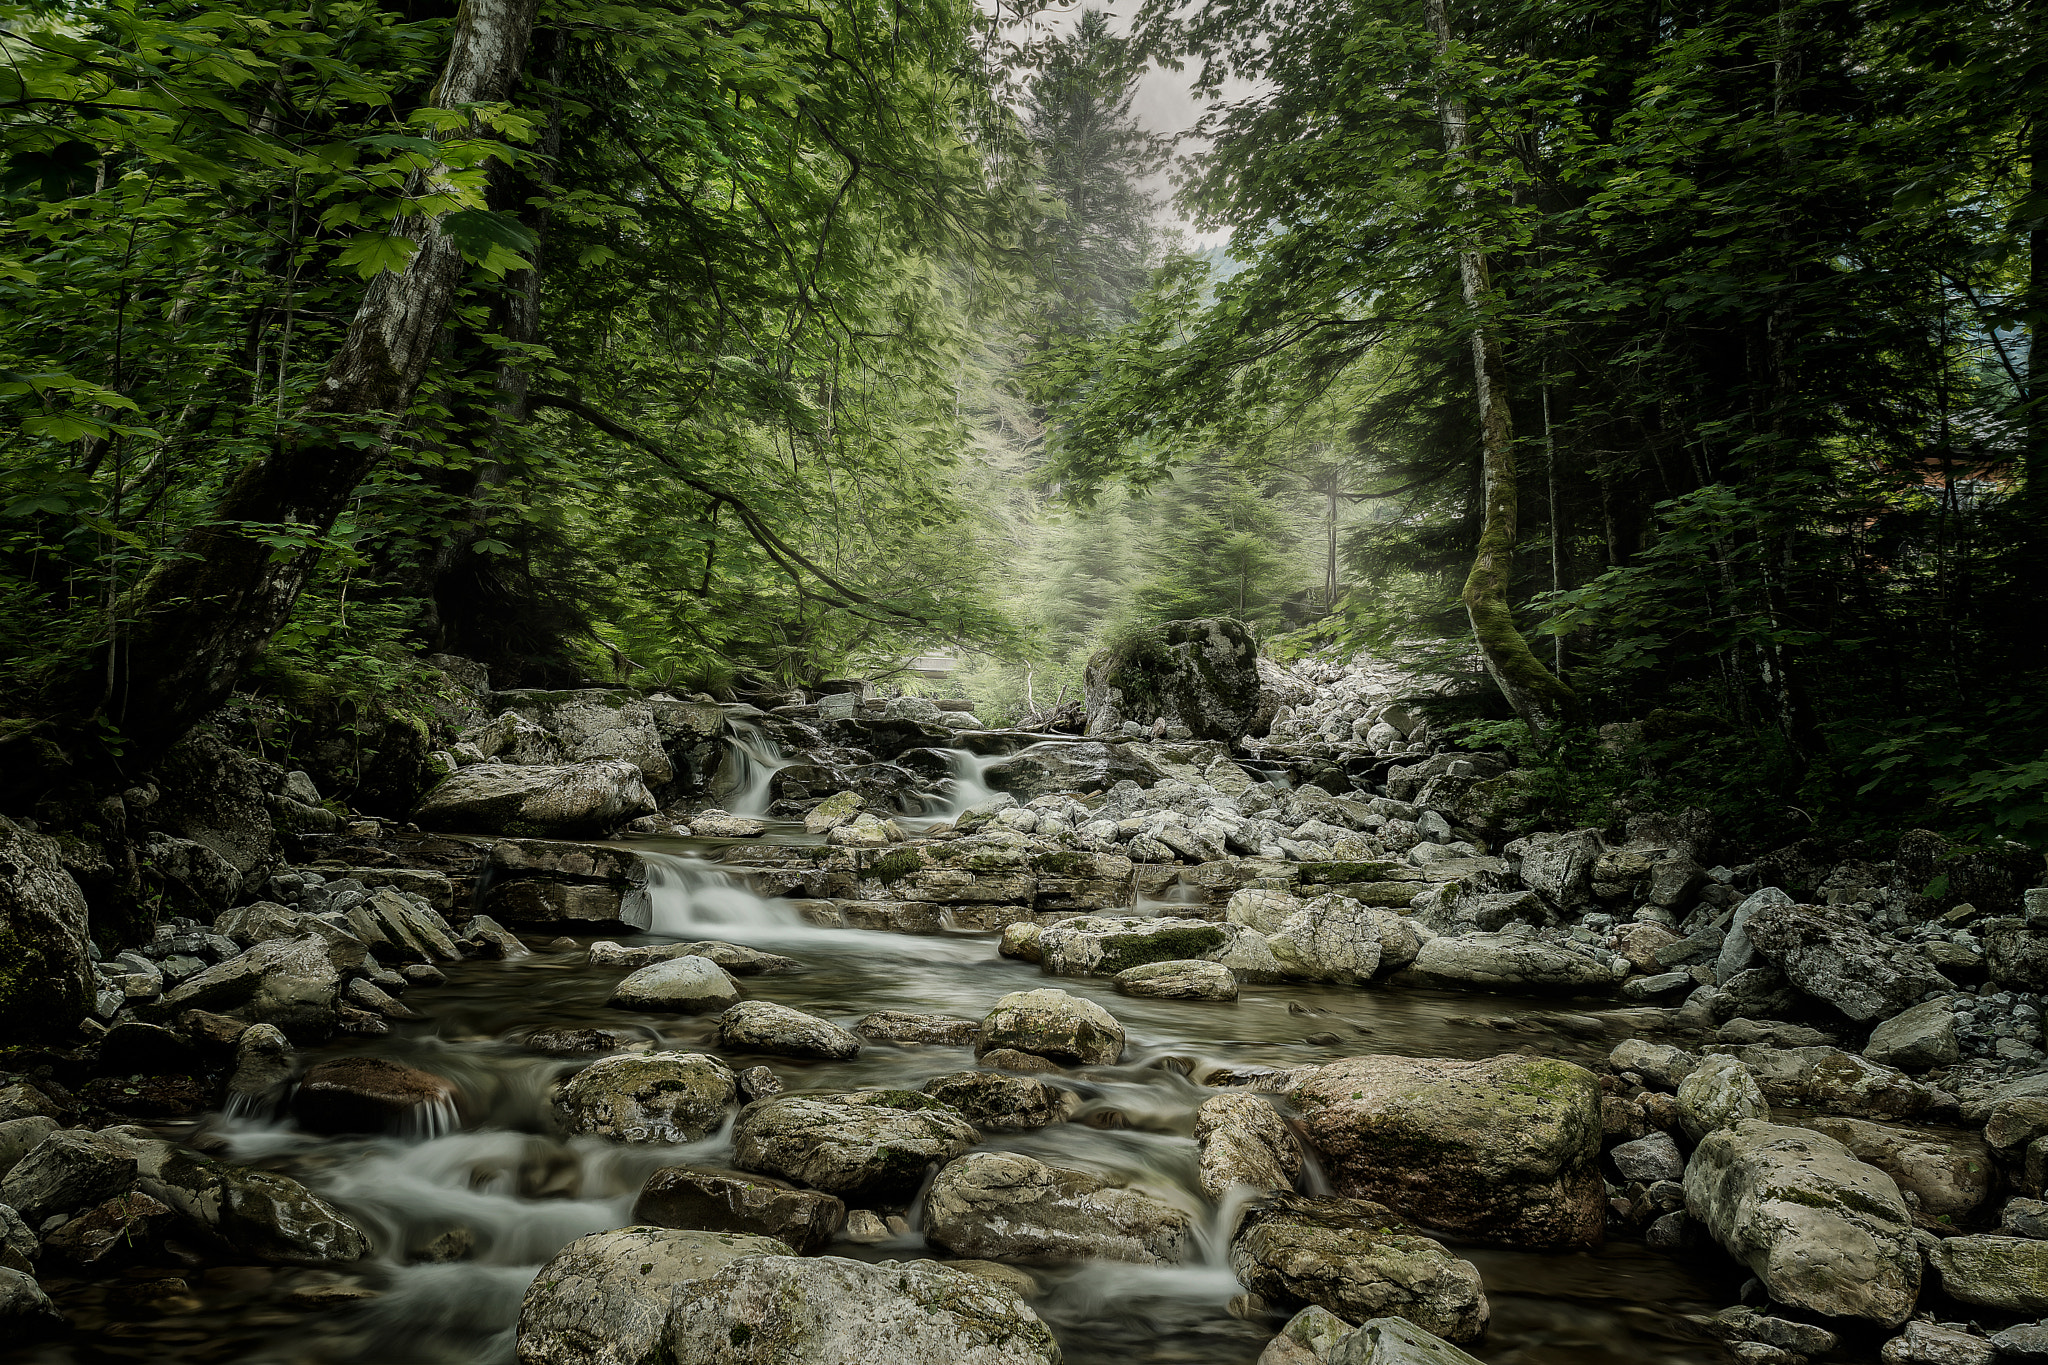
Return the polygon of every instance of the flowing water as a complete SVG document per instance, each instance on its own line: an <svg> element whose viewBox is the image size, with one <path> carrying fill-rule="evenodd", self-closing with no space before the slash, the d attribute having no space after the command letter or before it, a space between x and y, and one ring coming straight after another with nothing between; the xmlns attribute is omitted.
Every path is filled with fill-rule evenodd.
<svg viewBox="0 0 2048 1365"><path fill-rule="evenodd" d="M370 1138L315 1138L281 1122L217 1115L181 1132L229 1159L289 1171L359 1217L375 1232L377 1258L343 1273L226 1266L190 1273L169 1298L120 1285L53 1286L82 1330L48 1345L1 1356L43 1364L120 1360L246 1362L250 1365L499 1365L510 1360L520 1298L538 1267L572 1238L625 1224L643 1179L664 1164L730 1162L728 1131L682 1146L624 1146L558 1135L549 1113L550 1086L586 1062L537 1056L521 1044L536 1027L626 1026L660 1047L712 1051L709 1019L613 1011L603 1003L622 972L590 966L581 950L453 965L447 986L408 995L425 1018L395 1025L390 1036L312 1049L307 1060L350 1052L379 1054L445 1075L462 1087L463 1109L415 1132ZM1208 1091L1188 1078L1211 1063L1290 1065L1364 1052L1476 1058L1524 1046L1588 1061L1608 1043L1498 1027L1540 1002L1411 991L1252 985L1232 1004L1121 998L1102 980L1061 980L1061 987L1099 1000L1124 1022L1131 1040L1124 1064L1073 1074L1085 1106L1074 1123L992 1138L987 1145L1113 1176L1197 1212L1206 1230L1200 1262L1172 1269L1096 1264L1036 1272L1045 1290L1033 1306L1053 1326L1072 1365L1251 1365L1274 1330L1226 1313L1237 1286L1222 1260L1225 1218L1198 1195L1192 1121ZM1003 993L1048 984L1035 967L998 957L992 934L910 936L817 928L733 885L700 855L706 845L647 841L655 930L624 942L717 937L783 953L804 963L802 973L744 979L747 995L793 1005L847 1025L878 1008L979 1016ZM1552 1255L1460 1247L1482 1270L1492 1304L1492 1333L1474 1352L1492 1365L1709 1365L1727 1357L1692 1340L1678 1318L1734 1302L1738 1283L1717 1257L1674 1260L1621 1241L1596 1252ZM768 1060L791 1090L907 1086L974 1065L968 1049L871 1044L851 1063ZM832 1253L880 1260L932 1254L914 1232L883 1246L834 1245ZM1322 1030L1342 1036L1337 1048L1304 1041Z"/></svg>

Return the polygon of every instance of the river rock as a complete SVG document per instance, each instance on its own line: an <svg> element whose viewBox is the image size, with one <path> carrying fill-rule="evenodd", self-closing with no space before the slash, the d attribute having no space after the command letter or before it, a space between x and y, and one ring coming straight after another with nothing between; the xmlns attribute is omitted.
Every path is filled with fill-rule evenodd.
<svg viewBox="0 0 2048 1365"><path fill-rule="evenodd" d="M1858 1160L1841 1143L1811 1130L1745 1119L1707 1134L1693 1154L1684 1181L1687 1212L1736 1259L1756 1273L1774 1300L1831 1316L1857 1317L1895 1328L1912 1313L1919 1290L1921 1262L1910 1213L1890 1176Z"/></svg>
<svg viewBox="0 0 2048 1365"><path fill-rule="evenodd" d="M1992 1342L1961 1327L1916 1320L1906 1324L1904 1334L1885 1343L1880 1355L1881 1365L1990 1365L2001 1356Z"/></svg>
<svg viewBox="0 0 2048 1365"><path fill-rule="evenodd" d="M1658 1131L1636 1140L1620 1144L1611 1149L1610 1156L1624 1181L1652 1185L1662 1181L1675 1181L1682 1178L1685 1162L1676 1144L1667 1133Z"/></svg>
<svg viewBox="0 0 2048 1365"><path fill-rule="evenodd" d="M1225 915L1228 921L1268 935L1278 932L1283 924L1302 909L1305 903L1301 898L1284 891L1260 888L1245 888L1233 892L1226 905Z"/></svg>
<svg viewBox="0 0 2048 1365"><path fill-rule="evenodd" d="M1351 1324L1324 1309L1312 1305L1297 1312L1265 1348L1255 1365L1326 1365L1336 1344L1354 1330Z"/></svg>
<svg viewBox="0 0 2048 1365"><path fill-rule="evenodd" d="M1835 1048L1821 1046L1783 1049L1755 1046L1714 1045L1716 1051L1731 1051L1752 1073L1766 1096L1775 1102L1799 1104L1824 1112L1874 1119L1914 1118L1955 1107L1954 1097L1890 1068Z"/></svg>
<svg viewBox="0 0 2048 1365"><path fill-rule="evenodd" d="M264 1109L277 1097L295 1069L297 1056L282 1031L268 1024L255 1024L245 1028L236 1039L234 1046L234 1063L227 1085L229 1103L252 1109Z"/></svg>
<svg viewBox="0 0 2048 1365"><path fill-rule="evenodd" d="M1676 1099L1680 1125L1690 1141L1698 1144L1708 1133L1748 1120L1770 1121L1771 1109L1758 1082L1747 1066L1733 1056L1709 1056L1679 1084Z"/></svg>
<svg viewBox="0 0 2048 1365"><path fill-rule="evenodd" d="M763 1001L745 1001L734 1005L720 1017L716 1043L724 1051L749 1051L782 1056L844 1061L858 1057L862 1047L860 1039L845 1028L794 1008Z"/></svg>
<svg viewBox="0 0 2048 1365"><path fill-rule="evenodd" d="M58 1128L56 1120L46 1115L33 1114L0 1122L0 1181L4 1179L27 1154Z"/></svg>
<svg viewBox="0 0 2048 1365"><path fill-rule="evenodd" d="M981 1140L978 1131L953 1109L917 1091L890 1090L832 1094L783 1095L750 1104L740 1114L733 1129L734 1163L741 1170L777 1175L853 1200L891 1202L915 1193L930 1166L950 1160Z"/></svg>
<svg viewBox="0 0 2048 1365"><path fill-rule="evenodd" d="M1605 1227L1605 1195L1597 1167L1602 1135L1600 1088L1593 1074L1568 1062L1512 1055L1480 1061L1436 1060L1386 1056L1354 1057L1310 1072L1288 1091L1302 1117L1302 1134L1319 1156L1337 1194L1384 1204L1416 1222L1477 1240L1534 1248L1596 1246Z"/></svg>
<svg viewBox="0 0 2048 1365"><path fill-rule="evenodd" d="M315 933L298 938L270 940L205 970L165 994L151 1009L158 1018L173 1018L187 1009L205 1010L249 1022L271 1024L294 1039L318 1040L333 1031L343 972L359 967L365 958L360 942L351 948Z"/></svg>
<svg viewBox="0 0 2048 1365"><path fill-rule="evenodd" d="M1080 1106L1073 1093L1028 1076L1006 1075L988 1071L967 1070L936 1077L922 1086L923 1092L954 1108L978 1128L991 1131L1033 1129L1069 1120Z"/></svg>
<svg viewBox="0 0 2048 1365"><path fill-rule="evenodd" d="M1801 1124L1841 1142L1857 1159L1874 1166L1893 1178L1901 1190L1917 1197L1919 1217L1924 1222L1951 1228L1965 1222L1989 1199L1997 1177L1990 1147L1980 1139L1972 1137L1954 1139L1919 1130L1842 1117L1828 1116L1800 1120Z"/></svg>
<svg viewBox="0 0 2048 1365"><path fill-rule="evenodd" d="M63 1329L66 1321L32 1276L12 1267L0 1267L0 1323L11 1340L23 1341Z"/></svg>
<svg viewBox="0 0 2048 1365"><path fill-rule="evenodd" d="M1779 904L1758 908L1747 923L1748 938L1760 956L1779 968L1796 988L1834 1006L1851 1019L1859 1021L1888 1018L1921 1001L1928 992L1953 990L1917 947L1871 933L1853 911L1843 907Z"/></svg>
<svg viewBox="0 0 2048 1365"><path fill-rule="evenodd" d="M393 1132L432 1137L455 1122L459 1091L452 1081L429 1072L377 1057L358 1056L332 1059L316 1064L302 1076L291 1103L301 1126L322 1134Z"/></svg>
<svg viewBox="0 0 2048 1365"><path fill-rule="evenodd" d="M1038 944L1045 926L1032 921L1015 921L1003 927L998 946L999 955L1040 964L1043 958Z"/></svg>
<svg viewBox="0 0 2048 1365"><path fill-rule="evenodd" d="M1382 1206L1359 1200L1310 1198L1288 1192L1249 1205L1241 1215L1230 1246L1230 1268L1247 1290L1282 1310L1311 1303L1352 1321L1381 1316L1399 1317L1450 1341L1473 1341L1483 1334L1490 1313L1478 1269L1403 1223Z"/></svg>
<svg viewBox="0 0 2048 1365"><path fill-rule="evenodd" d="M1997 1358L2001 1365L2048 1365L2048 1322L2034 1322L2011 1327L1995 1334L1991 1339L1998 1352Z"/></svg>
<svg viewBox="0 0 2048 1365"><path fill-rule="evenodd" d="M929 1261L866 1263L835 1257L754 1256L741 1260L678 1294L666 1341L669 1359L694 1365L842 1365L869 1361L900 1365L1059 1365L1061 1354L1053 1336L1012 1288Z"/></svg>
<svg viewBox="0 0 2048 1365"><path fill-rule="evenodd" d="M1205 1194L1220 1201L1231 1188L1239 1186L1260 1191L1290 1191L1303 1163L1299 1142L1272 1105L1254 1095L1226 1094L1207 1099L1197 1111L1195 1133L1198 1148L1199 1182Z"/></svg>
<svg viewBox="0 0 2048 1365"><path fill-rule="evenodd" d="M126 1188L135 1178L138 1156L134 1141L117 1135L76 1130L58 1130L49 1133L15 1164L0 1183L0 1202L14 1209L33 1227L54 1213L70 1213L95 1205Z"/></svg>
<svg viewBox="0 0 2048 1365"><path fill-rule="evenodd" d="M1959 1057L1956 1015L1946 1000L1938 998L1909 1008L1880 1024L1873 1030L1863 1055L1872 1062L1905 1071L1922 1071L1952 1065Z"/></svg>
<svg viewBox="0 0 2048 1365"><path fill-rule="evenodd" d="M560 1087L553 1103L570 1132L592 1134L619 1142L678 1142L694 1140L720 1127L737 1091L735 1076L723 1062L704 1054L664 1052L604 1058L578 1073Z"/></svg>
<svg viewBox="0 0 2048 1365"><path fill-rule="evenodd" d="M771 1177L695 1167L666 1167L647 1179L631 1213L634 1221L667 1227L754 1234L776 1238L803 1255L820 1250L846 1224L847 1212L844 1202L832 1195L801 1189Z"/></svg>
<svg viewBox="0 0 2048 1365"><path fill-rule="evenodd" d="M1215 962L1196 959L1149 963L1127 969L1115 975L1114 982L1119 993L1143 998L1232 1001L1238 997L1238 981L1230 969Z"/></svg>
<svg viewBox="0 0 2048 1365"><path fill-rule="evenodd" d="M136 1189L171 1208L207 1234L217 1254L233 1254L238 1260L277 1264L318 1265L359 1260L371 1253L373 1240L360 1224L299 1182L281 1174L222 1163L167 1143L140 1142Z"/></svg>
<svg viewBox="0 0 2048 1365"><path fill-rule="evenodd" d="M1670 1045L1657 1043L1638 1038L1631 1038L1623 1041L1610 1052L1608 1062L1618 1072L1633 1072L1642 1077L1646 1086L1663 1091L1675 1091L1699 1064L1691 1053Z"/></svg>
<svg viewBox="0 0 2048 1365"><path fill-rule="evenodd" d="M1412 964L1422 947L1413 927L1392 910L1366 905L1348 896L1324 895L1309 901L1268 935L1267 946L1288 977L1362 985L1380 971L1398 969Z"/></svg>
<svg viewBox="0 0 2048 1365"><path fill-rule="evenodd" d="M1121 1058L1126 1041L1123 1026L1101 1005L1054 987L1010 993L1000 998L983 1021L976 1045L977 1057L998 1050L1010 1050L1039 1056L1067 1065L1113 1065Z"/></svg>
<svg viewBox="0 0 2048 1365"><path fill-rule="evenodd" d="M1942 1288L1951 1298L1975 1306L2024 1315L2048 1314L2048 1242L2025 1238L1988 1235L1942 1238L1928 1253L1928 1265L1939 1275Z"/></svg>
<svg viewBox="0 0 2048 1365"><path fill-rule="evenodd" d="M1163 718L1169 727L1182 726L1197 740L1231 741L1264 733L1271 710L1262 708L1257 644L1247 625L1222 617L1170 622L1132 634L1090 657L1083 674L1088 736L1115 734L1127 720L1148 726Z"/></svg>
<svg viewBox="0 0 2048 1365"><path fill-rule="evenodd" d="M179 1214L164 1203L137 1191L130 1191L105 1201L63 1224L43 1242L42 1252L77 1269L108 1273L133 1262L151 1257L163 1238L179 1221Z"/></svg>
<svg viewBox="0 0 2048 1365"><path fill-rule="evenodd" d="M1024 800L1056 793L1104 790L1121 780L1133 780L1148 787L1159 779L1161 772L1138 751L1138 746L1087 741L1044 741L986 767L982 778L989 787Z"/></svg>
<svg viewBox="0 0 2048 1365"><path fill-rule="evenodd" d="M1376 1318L1363 1323L1356 1331L1341 1339L1331 1351L1328 1365L1482 1365L1476 1358L1419 1327L1400 1318Z"/></svg>
<svg viewBox="0 0 2048 1365"><path fill-rule="evenodd" d="M502 764L478 764L459 769L442 780L421 802L410 817L424 829L464 833L570 838L603 835L634 818L658 813L658 806L646 787L640 769L632 763L614 758L560 766L517 766Z"/></svg>
<svg viewBox="0 0 2048 1365"><path fill-rule="evenodd" d="M1049 974L1071 976L1114 976L1128 968L1144 964L1207 957L1225 948L1235 935L1231 926L1203 920L1163 917L1098 915L1078 917L1046 926L1036 940L1043 967Z"/></svg>
<svg viewBox="0 0 2048 1365"><path fill-rule="evenodd" d="M1438 937L1422 944L1413 962L1398 977L1402 983L1443 988L1519 992L1603 993L1612 991L1626 975L1626 962L1617 970L1605 956L1593 956L1531 936L1508 933L1484 933L1455 937Z"/></svg>
<svg viewBox="0 0 2048 1365"><path fill-rule="evenodd" d="M616 1008L663 1012L708 1013L724 1011L740 999L740 990L726 971L706 958L686 955L654 963L633 972L619 982L606 1003Z"/></svg>
<svg viewBox="0 0 2048 1365"><path fill-rule="evenodd" d="M630 1227L581 1237L562 1249L536 1275L521 1304L516 1349L519 1365L671 1365L665 1338L678 1292L743 1257L780 1256L790 1249L771 1237L648 1227Z"/></svg>
<svg viewBox="0 0 2048 1365"><path fill-rule="evenodd" d="M1084 1172L1052 1167L1017 1153L979 1152L951 1161L940 1173L926 1201L924 1228L927 1239L955 1255L1029 1264L1054 1264L1076 1260L1111 1260L1150 1264L1175 1264L1187 1259L1194 1249L1193 1218L1183 1209Z"/></svg>
<svg viewBox="0 0 2048 1365"><path fill-rule="evenodd" d="M865 1039L898 1044L972 1046L981 1028L979 1021L951 1016L893 1011L877 1011L862 1018L854 1027L854 1032Z"/></svg>

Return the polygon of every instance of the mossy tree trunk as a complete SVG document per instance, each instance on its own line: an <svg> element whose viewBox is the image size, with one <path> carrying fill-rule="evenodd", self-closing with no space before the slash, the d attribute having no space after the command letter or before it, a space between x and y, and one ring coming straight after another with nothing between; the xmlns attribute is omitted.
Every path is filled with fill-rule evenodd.
<svg viewBox="0 0 2048 1365"><path fill-rule="evenodd" d="M132 602L133 632L115 644L101 710L129 740L125 758L145 765L168 749L201 717L225 700L242 670L287 619L319 556L316 543L388 449L391 433L414 399L461 283L465 264L458 244L440 230L439 217L414 216L400 227L419 244L404 270L375 275L318 389L271 452L231 481L210 518L188 534L179 552L139 585ZM453 28L443 73L429 101L439 108L506 100L524 63L538 0L464 0ZM300 544L278 550L271 539L280 528L291 528Z"/></svg>
<svg viewBox="0 0 2048 1365"><path fill-rule="evenodd" d="M1475 243L1460 246L1458 256L1462 295L1471 317L1471 344L1482 451L1483 522L1474 561L1461 595L1487 670L1518 715L1539 738L1551 731L1575 700L1572 691L1541 663L1514 622L1508 596L1518 515L1518 497L1512 416L1502 378L1503 366L1498 331L1490 316L1492 302L1488 260ZM1448 161L1469 166L1473 157L1464 101L1449 91L1447 72L1440 72L1438 104ZM1427 21L1436 38L1439 62L1448 60L1451 36L1444 0L1427 0ZM1472 176L1463 176L1457 189L1462 199L1477 199Z"/></svg>

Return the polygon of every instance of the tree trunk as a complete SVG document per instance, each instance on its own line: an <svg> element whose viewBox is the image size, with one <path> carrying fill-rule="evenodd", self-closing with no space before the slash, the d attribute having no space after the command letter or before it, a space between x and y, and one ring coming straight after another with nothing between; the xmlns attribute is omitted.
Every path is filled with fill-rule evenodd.
<svg viewBox="0 0 2048 1365"><path fill-rule="evenodd" d="M1521 719L1539 739L1552 729L1575 700L1573 693L1539 661L1514 623L1508 600L1518 509L1512 417L1502 379L1502 362L1497 330L1488 315L1491 291L1486 254L1468 243L1458 250L1463 299L1472 316L1471 342L1482 447L1483 522L1478 547L1462 595L1487 671ZM1438 101L1448 161L1470 164L1471 156L1464 103L1441 86ZM1427 21L1436 38L1439 61L1449 56L1450 32L1444 0L1427 0ZM1471 179L1459 182L1459 196L1469 201L1477 195Z"/></svg>
<svg viewBox="0 0 2048 1365"><path fill-rule="evenodd" d="M414 217L400 227L420 245L402 273L382 272L371 281L343 344L291 431L266 458L245 468L225 491L211 518L187 535L180 557L168 561L141 584L134 599L132 635L116 645L111 689L102 709L129 742L123 758L147 765L229 695L243 667L286 621L319 556L315 546L276 550L261 537L287 525L310 537L324 536L355 490L386 452L392 431L414 399L464 274L462 253L434 218ZM437 107L504 100L524 62L538 0L464 0L453 30L443 74L430 100Z"/></svg>

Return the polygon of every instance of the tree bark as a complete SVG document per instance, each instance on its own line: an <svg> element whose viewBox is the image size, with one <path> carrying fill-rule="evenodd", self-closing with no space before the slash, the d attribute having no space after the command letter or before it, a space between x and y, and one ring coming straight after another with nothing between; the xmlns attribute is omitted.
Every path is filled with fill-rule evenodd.
<svg viewBox="0 0 2048 1365"><path fill-rule="evenodd" d="M133 598L133 633L114 643L113 685L101 709L128 741L123 758L146 765L227 698L242 670L287 619L319 556L315 547L277 551L258 537L287 525L314 536L324 535L363 479L377 465L418 389L464 275L463 255L434 219L417 215L399 228L420 244L402 273L382 272L370 282L346 338L315 393L271 454L244 469L226 489L211 518L187 535L180 552L142 582ZM506 99L525 59L538 0L463 0L431 104L441 108Z"/></svg>
<svg viewBox="0 0 2048 1365"><path fill-rule="evenodd" d="M1457 251L1463 300L1472 317L1471 343L1482 448L1482 527L1474 561L1461 594L1487 671L1515 711L1539 739L1553 729L1576 699L1570 689L1542 665L1515 624L1507 596L1519 513L1512 416L1502 378L1503 365L1497 329L1488 316L1491 294L1488 260L1483 252L1468 242ZM1444 85L1439 88L1438 103L1448 161L1469 165L1472 156L1464 103ZM1427 21L1436 38L1439 62L1447 58L1451 39L1445 0L1427 0ZM1459 197L1469 202L1476 197L1476 188L1468 176L1458 183Z"/></svg>

